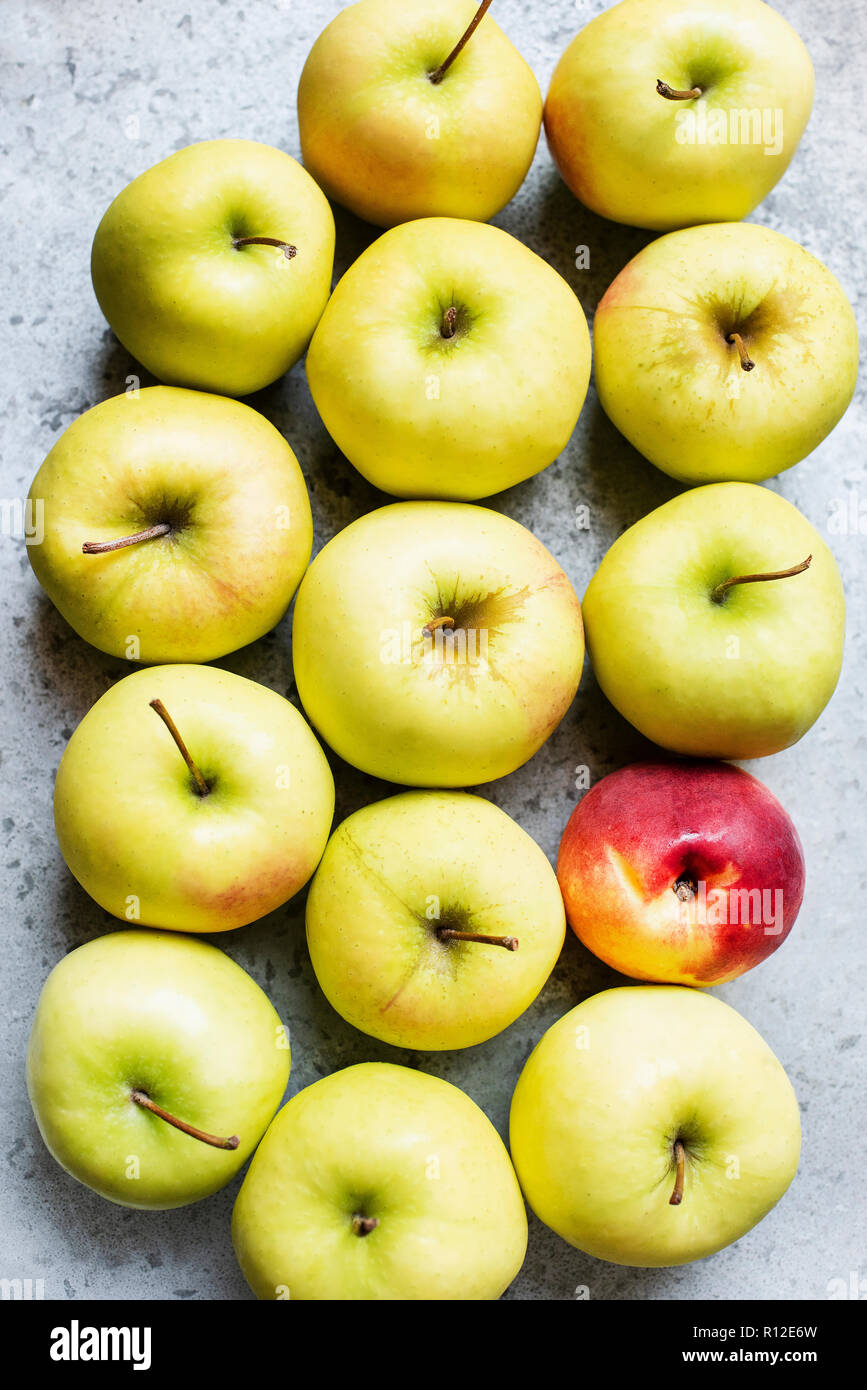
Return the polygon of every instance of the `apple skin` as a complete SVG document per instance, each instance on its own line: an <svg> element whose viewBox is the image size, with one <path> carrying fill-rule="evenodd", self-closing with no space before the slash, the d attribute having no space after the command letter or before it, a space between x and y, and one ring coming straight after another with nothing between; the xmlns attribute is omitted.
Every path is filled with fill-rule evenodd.
<svg viewBox="0 0 867 1390"><path fill-rule="evenodd" d="M406 502L385 507L356 520L330 541L314 560L299 589L293 621L293 661L299 694L310 721L340 757L368 774L407 785L448 787L476 785L507 775L535 753L563 717L577 690L584 656L580 604L565 573L533 534L513 520L485 508L458 503ZM425 624L451 610L459 640L437 646L421 635Z"/></svg>
<svg viewBox="0 0 867 1390"><path fill-rule="evenodd" d="M557 961L565 935L565 917L558 882L543 851L517 823L492 803L466 793L425 791L402 793L356 811L333 833L307 896L307 942L317 979L331 1005L355 1028L395 1046L427 1051L467 1047L483 1042L510 1025L535 1000ZM519 939L517 951L489 944L437 939L437 926Z"/></svg>
<svg viewBox="0 0 867 1390"><path fill-rule="evenodd" d="M585 1000L546 1031L525 1065L513 1096L510 1120L511 1152L524 1194L536 1216L570 1244L599 1259L630 1266L661 1267L684 1264L711 1255L744 1235L774 1207L796 1174L800 1150L799 1105L783 1067L763 1039L741 1015L713 995L673 986L635 986L605 991ZM675 1182L674 1140L680 1139L687 1151L682 1204L669 1205Z"/></svg>
<svg viewBox="0 0 867 1390"><path fill-rule="evenodd" d="M55 1160L76 1179L115 1204L142 1209L167 1209L198 1201L225 1186L246 1162L282 1100L289 1076L290 1054L286 1033L269 1000L252 978L226 955L207 943L176 934L129 930L102 936L72 951L52 970L41 992L27 1052L27 1085L42 1138ZM132 1089L141 1089L166 1110L207 1133L240 1138L236 1150L219 1150L181 1132L129 1099ZM138 1159L138 1179L131 1177L131 1159Z"/></svg>
<svg viewBox="0 0 867 1390"><path fill-rule="evenodd" d="M72 874L100 906L117 917L149 926L197 932L219 932L242 926L281 906L309 880L326 845L334 809L334 783L325 755L299 712L276 692L242 677L209 666L152 667L123 678L102 696L77 726L61 759L54 792L55 825L62 854ZM168 729L149 703L161 699L212 791L201 798Z"/></svg>
<svg viewBox="0 0 867 1390"><path fill-rule="evenodd" d="M834 557L820 535L791 503L762 486L732 482L707 485L673 498L629 528L609 549L585 593L583 608L588 647L596 677L607 698L642 734L666 749L697 757L745 759L769 755L795 744L815 722L834 691L842 663L845 616L843 589ZM719 583L738 575L779 571L800 563L812 554L810 569L786 579L733 586L719 605L710 597Z"/></svg>
<svg viewBox="0 0 867 1390"><path fill-rule="evenodd" d="M44 502L45 536L41 544L26 547L35 575L55 606L81 637L109 655L151 663L208 661L225 655L268 633L282 618L311 556L312 518L306 485L294 453L277 430L249 406L220 397L169 387L154 387L110 399L85 412L57 441L33 481L30 497ZM115 540L161 522L172 523L172 533L108 553L82 554L83 542Z"/></svg>
<svg viewBox="0 0 867 1390"><path fill-rule="evenodd" d="M811 60L799 36L775 10L757 0L623 0L592 20L567 47L554 73L545 103L544 120L549 148L565 182L582 202L599 215L629 225L661 231L702 223L740 220L756 207L783 175L799 143L812 108L814 80ZM685 143L681 130L688 112L692 117L724 111L727 133L733 112L739 120L754 111L779 112L779 149L760 140ZM703 94L697 101L668 100L656 91L658 78L677 91L702 86Z"/></svg>
<svg viewBox="0 0 867 1390"><path fill-rule="evenodd" d="M342 452L372 485L397 496L470 500L490 495L534 475L554 461L571 437L588 389L591 356L589 332L579 300L565 280L547 263L501 229L454 218L429 218L398 226L380 238L352 265L335 290L314 335L306 361L308 384L324 424ZM443 315L450 306L458 310L454 334L443 336Z"/></svg>
<svg viewBox="0 0 867 1390"><path fill-rule="evenodd" d="M572 813L561 840L556 870L570 926L585 946L613 968L635 979L710 987L733 979L771 955L788 936L802 903L805 873L802 846L794 824L771 791L748 772L725 763L649 762L625 767L601 779L589 790ZM705 886L706 898L681 901L676 894L679 879ZM750 899L732 896L747 892L769 895Z"/></svg>
<svg viewBox="0 0 867 1390"><path fill-rule="evenodd" d="M542 98L535 75L488 13L438 85L428 77L448 56L478 9L476 0L363 0L347 7L322 31L305 62L298 88L298 120L304 164L328 195L368 222L387 227L422 217L441 216L489 221L520 188L535 153L541 126Z"/></svg>
<svg viewBox="0 0 867 1390"><path fill-rule="evenodd" d="M528 1242L526 1213L514 1171L500 1137L483 1112L467 1095L446 1081L415 1070L384 1063L361 1063L323 1078L294 1096L275 1118L255 1154L236 1201L232 1221L233 1244L245 1278L259 1299L303 1301L473 1301L498 1299L520 1270ZM356 1234L351 1227L356 1214L379 1222L367 1235Z"/></svg>
<svg viewBox="0 0 867 1390"><path fill-rule="evenodd" d="M640 453L667 475L691 483L734 480L759 482L793 466L815 449L840 420L853 396L858 368L858 335L854 312L838 281L819 260L781 233L752 223L694 227L655 240L628 263L600 301L594 320L595 379L600 400L611 421ZM737 347L726 340L733 331L740 333L754 368L744 371Z"/></svg>
<svg viewBox="0 0 867 1390"><path fill-rule="evenodd" d="M93 242L91 268L94 290L101 309L121 344L161 382L239 397L260 389L282 376L303 354L330 292L335 237L333 216L325 196L298 162L271 146L247 140L213 140L187 146L140 175L117 196L101 220ZM269 236L296 247L296 255L288 260L281 249L262 245L234 246L234 238Z"/></svg>

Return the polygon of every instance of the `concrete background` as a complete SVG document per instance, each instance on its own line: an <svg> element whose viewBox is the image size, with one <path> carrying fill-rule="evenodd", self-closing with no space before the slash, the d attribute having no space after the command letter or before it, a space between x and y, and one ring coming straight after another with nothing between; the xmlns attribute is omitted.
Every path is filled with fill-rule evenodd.
<svg viewBox="0 0 867 1390"><path fill-rule="evenodd" d="M134 365L106 328L88 279L90 240L105 206L132 177L178 148L202 138L244 135L299 153L294 98L301 64L316 35L341 7L334 0L6 0L3 6L2 337L3 396L0 402L4 495L25 497L31 477L62 430L86 408L121 391ZM758 1027L785 1064L800 1097L804 1124L803 1165L791 1191L758 1229L714 1258L675 1270L637 1271L599 1263L571 1249L533 1219L527 1263L506 1298L568 1300L580 1284L596 1299L826 1298L830 1280L867 1272L863 1234L864 1114L863 989L864 967L864 567L867 497L863 468L867 429L862 401L813 455L771 485L799 506L831 542L849 594L850 632L842 682L826 715L798 746L753 766L793 814L806 845L808 891L794 935L768 963L719 992ZM127 668L79 641L40 593L20 541L2 537L4 772L0 1053L3 1057L0 1276L44 1279L47 1298L238 1299L251 1297L234 1261L227 1228L237 1182L206 1202L167 1214L135 1213L111 1206L68 1178L46 1153L31 1115L22 1077L26 1038L42 981L61 955L117 923L100 912L68 874L55 843L51 810L53 776L68 737L88 708ZM263 985L293 1032L291 1093L338 1067L366 1059L406 1060L468 1090L504 1132L510 1095L523 1061L544 1029L585 995L620 981L569 937L560 963L539 1000L510 1030L486 1045L456 1054L405 1055L358 1034L329 1009L312 975L304 941L302 900L218 942ZM790 171L753 216L806 245L832 268L857 306L866 291L863 58L867 12L835 0L780 0L779 7L805 37L818 74L815 113ZM557 556L580 594L609 544L623 529L679 489L628 447L606 420L592 390L569 448L548 471L491 502L532 529ZM574 798L575 765L589 764L593 780L648 749L606 703L587 668L575 706L531 764L484 791L532 833L552 858ZM495 220L549 260L575 288L589 316L606 285L650 236L597 220L577 203L558 179L543 142L519 197ZM251 402L283 430L299 457L313 498L317 549L350 520L384 502L336 452L315 414L301 366ZM560 52L602 2L496 0L495 16L532 65L544 92ZM294 696L288 618L267 638L220 664ZM339 818L390 790L336 763ZM371 230L338 211L338 274L372 237ZM836 535L833 517L840 504L861 509L862 523ZM570 521L579 502L590 505L591 530L577 532ZM591 270L574 269L575 246L589 245Z"/></svg>

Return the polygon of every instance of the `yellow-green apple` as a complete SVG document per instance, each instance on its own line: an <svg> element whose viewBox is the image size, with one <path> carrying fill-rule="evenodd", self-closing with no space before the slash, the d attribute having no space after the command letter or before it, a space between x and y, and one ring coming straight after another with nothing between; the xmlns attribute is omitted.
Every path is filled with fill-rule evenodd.
<svg viewBox="0 0 867 1390"><path fill-rule="evenodd" d="M813 68L800 37L776 11L757 0L623 0L592 20L569 45L555 70L544 106L545 129L551 153L571 191L594 212L617 222L657 230L743 218L766 196L787 169L809 118L813 97Z"/></svg>
<svg viewBox="0 0 867 1390"><path fill-rule="evenodd" d="M301 714L277 693L243 677L211 667L175 665L138 671L113 685L81 720L62 757L55 782L54 813L60 849L74 877L106 912L140 925L216 933L241 926L281 906L309 880L327 843L334 809L334 784L326 758Z"/></svg>
<svg viewBox="0 0 867 1390"><path fill-rule="evenodd" d="M498 1299L522 1266L527 1242L526 1212L514 1171L499 1135L479 1107L460 1089L434 1076L390 1064L363 1063L332 1074L301 1091L275 1117L259 1147L236 1200L232 1223L233 1244L244 1276L259 1299L315 1301L465 1301Z"/></svg>
<svg viewBox="0 0 867 1390"><path fill-rule="evenodd" d="M251 407L222 397L168 387L153 387L105 401L78 418L57 441L33 481L30 498L43 506L44 540L26 548L35 574L53 603L80 636L108 654L147 663L207 661L224 655L266 634L282 618L311 556L312 522L307 489L295 455L280 433Z"/></svg>
<svg viewBox="0 0 867 1390"><path fill-rule="evenodd" d="M306 167L328 195L367 221L384 226L437 215L488 221L515 195L529 169L539 138L543 103L537 80L522 57L486 11L492 0L459 0L362 0L345 8L319 36L304 65L298 89L298 115L302 154Z"/></svg>
<svg viewBox="0 0 867 1390"><path fill-rule="evenodd" d="M858 334L853 310L839 283L826 267L798 244L778 232L752 223L693 227L655 240L625 266L601 300L594 319L595 378L600 401L611 420L641 454L670 476L691 483L731 480L759 482L796 464L821 443L843 415L853 395L858 367Z"/></svg>
<svg viewBox="0 0 867 1390"><path fill-rule="evenodd" d="M283 1097L291 1066L288 1036L268 998L248 974L214 946L182 935L131 930L108 934L72 951L51 972L41 993L27 1052L27 1083L35 1116L45 1143L55 1159L72 1176L110 1201L129 1207L156 1209L177 1207L206 1197L229 1182L252 1153Z"/></svg>
<svg viewBox="0 0 867 1390"><path fill-rule="evenodd" d="M800 839L790 818L772 792L748 772L726 763L670 761L633 764L604 777L586 793L570 817L560 844L557 873L570 925L585 946L618 971L638 979L707 987L729 981L765 959L785 941L799 911L804 891L804 860Z"/></svg>
<svg viewBox="0 0 867 1390"><path fill-rule="evenodd" d="M330 1003L353 1027L393 1045L418 1050L443 1050L477 1045L509 1026L533 1001L544 985L559 955L565 934L564 908L556 877L543 851L517 823L490 802L462 792L409 791L360 809L343 822L331 838L310 889L307 904L307 940L316 977Z"/></svg>
<svg viewBox="0 0 867 1390"><path fill-rule="evenodd" d="M518 483L549 466L569 441L585 398L590 374L590 340L582 308L574 292L552 267L504 231L476 222L445 218L420 219L386 232L352 265L335 290L314 335L305 365L311 392L326 427L346 457L373 485L398 496L474 500Z"/></svg>
<svg viewBox="0 0 867 1390"><path fill-rule="evenodd" d="M260 389L284 374L302 355L329 295L334 253L334 221L326 198L302 165L277 148L247 140L226 139L202 142L181 149L136 178L116 197L101 220L93 242L91 268L96 300L125 348L161 381L239 397Z"/></svg>
<svg viewBox="0 0 867 1390"><path fill-rule="evenodd" d="M648 985L608 990L587 999L555 1023L543 1036L524 1067L513 1096L510 1121L511 1152L524 1194L539 1219L572 1245L597 1258L624 1265L656 1267L685 1264L715 1253L752 1229L782 1197L796 1173L800 1149L799 1106L786 1073L767 1043L741 1015L716 997L687 988Z"/></svg>
<svg viewBox="0 0 867 1390"><path fill-rule="evenodd" d="M744 759L768 755L796 743L815 722L835 689L842 662L846 604L834 556L816 530L791 503L762 486L732 482L696 488L670 500L636 523L613 543L589 584L583 603L588 649L599 684L610 701L641 733L666 749L699 757Z"/></svg>
<svg viewBox="0 0 867 1390"><path fill-rule="evenodd" d="M299 694L312 724L341 757L363 771L394 782L419 786L470 786L504 776L532 757L563 717L577 690L584 658L580 604L564 571L539 541L518 523L491 510L467 504L417 501L390 505L358 519L335 536L317 556L299 588L293 624L293 661Z"/></svg>

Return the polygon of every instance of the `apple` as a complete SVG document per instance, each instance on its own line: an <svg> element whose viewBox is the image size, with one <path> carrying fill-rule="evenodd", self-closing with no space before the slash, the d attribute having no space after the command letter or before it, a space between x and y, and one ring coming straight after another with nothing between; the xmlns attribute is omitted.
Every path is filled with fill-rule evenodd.
<svg viewBox="0 0 867 1390"><path fill-rule="evenodd" d="M305 62L298 88L298 113L301 148L305 166L329 196L365 220L385 227L432 215L488 221L516 194L532 162L540 131L543 104L536 77L487 11L492 0L459 0L364 0L346 7L321 33Z"/></svg>
<svg viewBox="0 0 867 1390"><path fill-rule="evenodd" d="M74 421L55 444L33 481L29 499L43 504L44 540L26 548L35 574L53 603L81 637L108 654L149 663L210 661L248 644L272 629L283 616L311 556L312 520L307 488L294 453L278 431L251 407L222 397L168 387L153 387L102 402Z"/></svg>
<svg viewBox="0 0 867 1390"><path fill-rule="evenodd" d="M544 119L549 148L568 187L589 209L613 221L663 231L699 223L739 220L751 212L785 173L809 118L813 97L813 68L800 37L777 12L757 0L623 0L589 22L565 50L554 73L545 103Z"/></svg>
<svg viewBox="0 0 867 1390"><path fill-rule="evenodd" d="M685 482L761 481L794 465L816 448L842 417L852 397L858 369L858 333L853 310L839 283L823 264L790 239L767 227L735 223L691 228L655 240L626 265L603 296L594 318L595 376L599 398L608 416L635 448L666 474Z"/></svg>
<svg viewBox="0 0 867 1390"><path fill-rule="evenodd" d="M334 810L334 784L326 758L300 713L277 693L245 678L212 667L175 665L140 670L113 685L81 720L63 754L55 782L54 815L60 849L72 874L98 904L113 915L142 925L198 932L220 932L246 924L281 906L309 880L326 844Z"/></svg>
<svg viewBox="0 0 867 1390"><path fill-rule="evenodd" d="M418 1050L443 1050L477 1045L509 1026L535 1000L557 961L566 934L563 903L555 876L543 851L517 823L492 803L462 792L414 791L394 796L356 811L333 833L307 895L307 942L318 982L335 1010L356 1028L391 1045Z"/></svg>
<svg viewBox="0 0 867 1390"><path fill-rule="evenodd" d="M834 556L813 526L784 498L758 485L733 482L707 485L675 497L636 523L614 542L593 577L582 601L588 648L600 687L618 711L646 737L672 751L698 757L746 759L768 755L795 744L814 723L835 690L842 660L846 605Z"/></svg>
<svg viewBox="0 0 867 1390"><path fill-rule="evenodd" d="M269 1000L252 978L221 951L202 941L174 934L129 930L108 934L74 950L53 968L41 992L27 1052L27 1084L38 1127L53 1158L77 1180L109 1200L129 1208L166 1209L198 1201L226 1185L246 1162L279 1106L290 1074L290 1052L286 1032Z"/></svg>
<svg viewBox="0 0 867 1390"><path fill-rule="evenodd" d="M254 141L228 139L201 142L181 149L136 178L115 198L100 222L92 247L91 274L99 306L122 345L161 381L236 397L257 391L283 375L302 355L329 295L334 253L334 221L326 197L299 163L280 150Z"/></svg>
<svg viewBox="0 0 867 1390"><path fill-rule="evenodd" d="M568 444L586 395L590 372L590 339L580 302L557 271L500 228L452 218L428 218L393 228L366 250L340 281L314 334L305 366L311 393L327 429L348 460L376 487L398 496L474 500L516 484L546 468Z"/></svg>
<svg viewBox="0 0 867 1390"><path fill-rule="evenodd" d="M638 979L708 987L732 980L773 953L788 936L800 908L804 889L804 860L800 839L790 818L772 792L748 772L726 763L647 762L625 767L605 777L588 791L571 815L560 843L557 872L569 923L583 944L616 970Z"/></svg>
<svg viewBox="0 0 867 1390"><path fill-rule="evenodd" d="M498 1299L523 1264L527 1241L526 1211L512 1166L500 1137L481 1109L462 1090L439 1078L392 1064L362 1063L323 1078L294 1096L275 1118L258 1149L237 1198L231 1223L234 1247L245 1278L259 1299L305 1301L465 1301Z"/></svg>
<svg viewBox="0 0 867 1390"><path fill-rule="evenodd" d="M654 1267L680 1265L711 1255L744 1235L775 1206L796 1174L800 1149L799 1105L784 1069L763 1038L734 1009L711 995L675 986L635 986L604 991L580 1003L545 1032L524 1067L513 1095L510 1119L511 1152L524 1194L539 1219L572 1245L594 1257L622 1265Z"/></svg>
<svg viewBox="0 0 867 1390"><path fill-rule="evenodd" d="M298 691L310 721L339 756L368 774L401 784L447 787L474 785L507 775L535 754L562 718L577 691L584 656L580 604L564 571L531 532L502 514L467 504L417 501L394 504L359 518L334 537L315 558L298 591L293 623L293 660Z"/></svg>

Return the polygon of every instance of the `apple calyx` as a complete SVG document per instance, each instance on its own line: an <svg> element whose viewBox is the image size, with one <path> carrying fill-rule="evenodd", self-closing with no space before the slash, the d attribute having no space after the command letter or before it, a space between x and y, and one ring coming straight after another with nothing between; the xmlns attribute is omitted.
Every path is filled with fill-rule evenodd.
<svg viewBox="0 0 867 1390"><path fill-rule="evenodd" d="M812 560L812 555L808 555L804 561L788 569L774 572L747 574L726 579L716 586L711 595L712 601L718 604L722 603L729 588L739 584L777 580L794 576L808 570Z"/></svg>
<svg viewBox="0 0 867 1390"><path fill-rule="evenodd" d="M359 1214L355 1214L352 1219L352 1229L355 1234L359 1236L366 1236L379 1226L379 1219L375 1217L365 1217Z"/></svg>
<svg viewBox="0 0 867 1390"><path fill-rule="evenodd" d="M657 79L656 86L657 93L668 100L679 101L694 99L702 96L702 89L697 86L687 90L679 89L675 89L661 79Z"/></svg>
<svg viewBox="0 0 867 1390"><path fill-rule="evenodd" d="M676 1165L676 1172L675 1185L669 1200L669 1205L676 1206L681 1204L684 1192L685 1162L685 1149L681 1140L677 1139L673 1146Z"/></svg>
<svg viewBox="0 0 867 1390"><path fill-rule="evenodd" d="M130 1099L141 1108L146 1109L185 1134L211 1146L226 1150L236 1150L241 1142L236 1134L227 1138L212 1135L186 1123L153 1102L147 1094L138 1088L130 1092Z"/></svg>
<svg viewBox="0 0 867 1390"><path fill-rule="evenodd" d="M450 339L454 337L456 331L457 311L456 307L453 305L447 308L443 314L441 328L441 335L443 338Z"/></svg>
<svg viewBox="0 0 867 1390"><path fill-rule="evenodd" d="M488 935L472 932L463 931L443 926L437 928L436 935L440 941L455 940L495 945L500 946L510 951L516 951L519 946L518 938L511 936Z"/></svg>
<svg viewBox="0 0 867 1390"><path fill-rule="evenodd" d="M174 722L160 698L149 701L150 707L156 711L168 729L194 780L198 794L202 797L209 795L211 789L191 756Z"/></svg>
<svg viewBox="0 0 867 1390"><path fill-rule="evenodd" d="M275 238L264 236L248 236L250 237L233 238L233 246L237 249L246 245L262 245L282 248L284 257L289 261L297 255L297 247L291 244Z"/></svg>
<svg viewBox="0 0 867 1390"><path fill-rule="evenodd" d="M440 66L427 75L432 84L437 85L441 82L446 73L472 36L490 6L493 0L483 0L476 13L465 31L452 50Z"/></svg>
<svg viewBox="0 0 867 1390"><path fill-rule="evenodd" d="M447 615L432 619L423 627L422 632L432 635L438 630L442 629L451 630L455 628L455 620L451 617Z"/></svg>
<svg viewBox="0 0 867 1390"><path fill-rule="evenodd" d="M689 901L697 895L697 883L690 875L683 874L676 880L672 886L673 890L679 901L684 902Z"/></svg>
<svg viewBox="0 0 867 1390"><path fill-rule="evenodd" d="M750 357L740 333L733 332L726 337L727 343L735 345L738 351L740 359L740 363L743 370L749 372L755 367L755 363Z"/></svg>
<svg viewBox="0 0 867 1390"><path fill-rule="evenodd" d="M101 554L119 550L141 542L169 534L173 529L171 524L163 521L141 531L116 540L104 542L95 542L87 541L82 544L82 554Z"/></svg>

